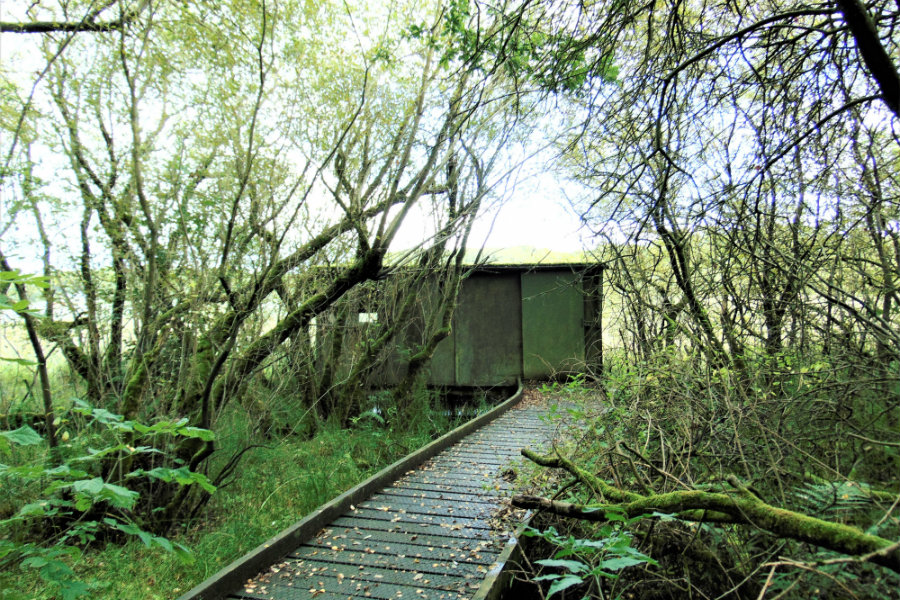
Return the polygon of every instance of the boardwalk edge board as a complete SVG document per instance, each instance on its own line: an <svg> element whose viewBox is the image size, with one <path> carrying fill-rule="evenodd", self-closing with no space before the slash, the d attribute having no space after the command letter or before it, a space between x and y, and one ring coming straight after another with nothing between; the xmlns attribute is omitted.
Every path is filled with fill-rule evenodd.
<svg viewBox="0 0 900 600"><path fill-rule="evenodd" d="M523 519L522 523L509 538L500 554L493 563L478 589L470 600L499 600L504 592L512 582L513 572L507 567L520 564L524 553L521 542L523 533L530 524L533 513L529 512Z"/></svg>
<svg viewBox="0 0 900 600"><path fill-rule="evenodd" d="M313 537L324 527L348 511L352 505L362 502L410 470L415 468L463 438L499 417L521 401L523 388L521 380L514 395L493 409L460 426L420 449L386 467L371 477L312 512L307 516L227 566L178 598L178 600L210 600L222 598L240 588L246 580L255 576L263 569L280 560L303 543Z"/></svg>

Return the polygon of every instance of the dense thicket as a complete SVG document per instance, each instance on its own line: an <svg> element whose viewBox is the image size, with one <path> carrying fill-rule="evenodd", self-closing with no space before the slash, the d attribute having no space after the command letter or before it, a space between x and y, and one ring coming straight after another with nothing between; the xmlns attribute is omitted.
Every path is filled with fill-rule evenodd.
<svg viewBox="0 0 900 600"><path fill-rule="evenodd" d="M625 2L608 4L544 3L527 5L516 12L532 36L547 35L560 40L558 52L533 71L558 83L550 87L573 129L562 140L565 164L593 190L579 203L586 222L598 235L597 259L607 264L607 371L602 375L615 425L602 415L574 455L575 462L616 487L603 489L584 481L572 500L619 506L633 517L626 504L649 497L643 505L689 518L745 524L739 528L657 527L644 548L685 554L638 583L593 584L598 595L629 590L638 597L756 597L788 590L802 598L816 589L836 594L892 595L884 572L860 565L881 547L897 570L900 383L898 280L900 276L900 210L897 125L898 6L891 2ZM746 491L767 504L853 526L881 537L880 545L849 551L787 530L742 507L725 515L690 513L692 509L716 505L686 502L692 493L723 491L735 504ZM613 85L591 77L591 67L612 61L619 76ZM549 12L567 17L551 21L560 28L547 31Z"/></svg>

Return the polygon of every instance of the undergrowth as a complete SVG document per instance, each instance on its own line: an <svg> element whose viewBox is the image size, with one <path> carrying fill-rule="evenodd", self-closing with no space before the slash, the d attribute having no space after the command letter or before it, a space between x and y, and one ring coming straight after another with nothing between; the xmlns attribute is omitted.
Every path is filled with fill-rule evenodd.
<svg viewBox="0 0 900 600"><path fill-rule="evenodd" d="M221 483L201 517L177 529L168 537L172 544L190 549L193 560L186 561L160 547L147 547L140 539L89 544L83 553L62 557L77 579L88 584L91 598L129 599L159 599L176 597L315 509L372 474L450 429L456 423L430 399L411 421L399 424L388 413L357 418L350 430L322 422L311 439L300 435L271 439L255 431L251 420L238 408L228 415L218 429L218 450L212 461L223 464L245 449L236 476ZM58 586L50 585L32 569L8 568L0 572L0 600L49 599L59 597Z"/></svg>
<svg viewBox="0 0 900 600"><path fill-rule="evenodd" d="M564 457L603 484L589 485L561 469L525 468L527 492L606 516L593 522L542 513L532 523L529 579L543 598L653 599L708 598L847 598L896 599L900 575L861 557L847 555L778 535L749 523L715 522L652 510L626 518L608 509L624 503L622 497L662 497L684 491L733 494L733 481L758 498L784 510L854 527L866 534L896 541L900 532L897 516L897 455L894 446L854 443L853 424L868 419L890 420L893 414L880 412L876 390L856 385L839 366L821 361L783 361L775 385L770 371L747 369L761 380L739 382L724 368L698 376L693 364L667 355L657 362L608 362L603 388L591 389L581 381L545 385L541 392L558 402L549 415L563 416L574 426L549 454ZM738 384L750 390L742 399L734 398ZM823 382L830 384L835 393L823 393Z"/></svg>

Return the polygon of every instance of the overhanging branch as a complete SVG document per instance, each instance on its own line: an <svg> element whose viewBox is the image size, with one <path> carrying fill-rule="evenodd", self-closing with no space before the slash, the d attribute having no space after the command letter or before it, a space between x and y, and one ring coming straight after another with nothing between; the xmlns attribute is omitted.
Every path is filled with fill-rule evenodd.
<svg viewBox="0 0 900 600"><path fill-rule="evenodd" d="M860 54L867 68L879 87L883 101L896 116L900 117L900 76L887 51L881 42L875 25L863 4L856 0L838 0L838 4L846 22L855 40Z"/></svg>
<svg viewBox="0 0 900 600"><path fill-rule="evenodd" d="M121 30L135 15L125 18L107 22L97 22L87 21L71 22L49 21L23 22L0 22L0 31L7 33L40 34L63 32L71 33L86 32L108 32Z"/></svg>
<svg viewBox="0 0 900 600"><path fill-rule="evenodd" d="M79 21L44 21L22 22L0 22L0 31L7 33L33 34L62 33L100 33L118 31L133 21L149 2L149 0L143 0L133 9L126 12L118 19L111 21L96 21L97 17L107 8L112 5L112 2L108 3L100 8L91 12Z"/></svg>

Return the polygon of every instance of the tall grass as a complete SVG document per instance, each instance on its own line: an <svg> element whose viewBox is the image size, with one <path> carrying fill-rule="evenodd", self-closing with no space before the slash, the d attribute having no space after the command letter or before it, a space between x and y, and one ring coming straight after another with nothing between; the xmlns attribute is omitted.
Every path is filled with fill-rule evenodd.
<svg viewBox="0 0 900 600"><path fill-rule="evenodd" d="M21 364L8 360L0 360L0 415L17 412L28 413L42 411L39 388L34 367L26 364ZM67 405L71 396L76 394L77 386L65 359L61 352L48 349L47 366L55 399L62 405ZM0 358L29 361L33 361L34 357L23 327L0 321Z"/></svg>
<svg viewBox="0 0 900 600"><path fill-rule="evenodd" d="M139 542L91 548L72 566L81 578L92 586L92 597L114 599L160 599L177 597L240 556L386 465L430 441L455 424L446 413L430 402L427 410L419 411L415 421L400 424L365 418L359 419L353 429L345 430L325 422L310 440L296 436L269 441L255 436L245 415L236 409L219 428L219 450L214 459L223 462L248 445L258 445L244 454L237 477L224 483L214 495L202 518L187 524L169 538L191 548L195 558L194 564L182 564L174 555L155 549L147 549ZM0 572L0 600L48 599L54 597L38 578L25 571Z"/></svg>

